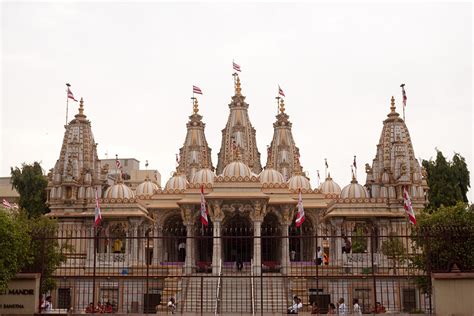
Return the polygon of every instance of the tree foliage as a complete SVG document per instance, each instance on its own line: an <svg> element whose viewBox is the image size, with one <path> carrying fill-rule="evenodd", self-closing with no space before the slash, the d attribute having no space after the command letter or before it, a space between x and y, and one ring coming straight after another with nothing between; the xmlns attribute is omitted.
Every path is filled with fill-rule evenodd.
<svg viewBox="0 0 474 316"><path fill-rule="evenodd" d="M429 202L427 209L431 212L442 206L453 206L460 202L468 203L467 194L470 186L469 173L465 160L460 154L455 153L451 161L448 161L444 156L441 151L437 151L436 160L424 160L422 164L427 172L427 182L429 187L428 196Z"/></svg>
<svg viewBox="0 0 474 316"><path fill-rule="evenodd" d="M25 264L28 264L32 259L30 251L30 236L27 229L23 222L18 220L18 215L10 213L4 209L0 209L0 290L5 290L10 279L15 276Z"/></svg>
<svg viewBox="0 0 474 316"><path fill-rule="evenodd" d="M18 192L20 196L19 203L20 208L25 209L29 217L37 217L50 211L49 210L46 204L46 194L47 180L43 173L40 163L35 162L32 164L22 164L21 170L19 167L11 168L11 181L12 185Z"/></svg>
<svg viewBox="0 0 474 316"><path fill-rule="evenodd" d="M382 253L389 259L392 261L392 267L395 275L397 270L397 266L401 264L405 261L406 257L406 249L401 239L392 232L387 239L382 242L381 249Z"/></svg>
<svg viewBox="0 0 474 316"><path fill-rule="evenodd" d="M368 239L366 229L365 227L358 226L352 236L352 252L355 253L363 253L367 251Z"/></svg>

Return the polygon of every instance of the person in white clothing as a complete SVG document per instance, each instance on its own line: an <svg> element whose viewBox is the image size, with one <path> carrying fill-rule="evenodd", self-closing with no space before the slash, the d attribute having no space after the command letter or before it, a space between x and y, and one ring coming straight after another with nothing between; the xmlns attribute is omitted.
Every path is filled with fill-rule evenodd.
<svg viewBox="0 0 474 316"><path fill-rule="evenodd" d="M46 312L50 312L52 309L52 300L51 296L47 296L45 300L42 304L41 307L42 311Z"/></svg>
<svg viewBox="0 0 474 316"><path fill-rule="evenodd" d="M338 302L338 314L341 315L347 315L348 313L348 309L345 303L343 298L340 298Z"/></svg>
<svg viewBox="0 0 474 316"><path fill-rule="evenodd" d="M303 306L301 299L296 296L294 296L293 303L293 305L288 308L287 314L298 314L299 311Z"/></svg>
<svg viewBox="0 0 474 316"><path fill-rule="evenodd" d="M353 313L356 315L362 315L362 310L360 306L357 298L353 299Z"/></svg>

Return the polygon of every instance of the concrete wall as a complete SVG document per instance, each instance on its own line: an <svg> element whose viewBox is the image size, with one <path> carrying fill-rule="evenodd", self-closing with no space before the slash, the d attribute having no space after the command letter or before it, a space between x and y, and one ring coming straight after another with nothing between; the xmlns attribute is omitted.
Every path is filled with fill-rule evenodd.
<svg viewBox="0 0 474 316"><path fill-rule="evenodd" d="M458 316L470 316L474 315L474 273L434 273L432 277L432 282L435 306L435 311L436 315L445 316L453 315Z"/></svg>

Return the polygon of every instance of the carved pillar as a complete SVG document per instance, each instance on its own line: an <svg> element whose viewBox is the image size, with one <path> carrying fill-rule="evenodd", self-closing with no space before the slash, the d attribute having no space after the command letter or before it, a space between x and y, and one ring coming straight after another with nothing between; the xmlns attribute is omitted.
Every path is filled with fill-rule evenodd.
<svg viewBox="0 0 474 316"><path fill-rule="evenodd" d="M261 225L265 216L266 206L263 201L254 201L254 209L252 214L249 215L252 220L254 225L254 234L253 257L253 265L252 269L253 269L255 275L261 274L261 249L262 242L261 235Z"/></svg>
<svg viewBox="0 0 474 316"><path fill-rule="evenodd" d="M163 246L162 233L162 228L156 222L153 228L154 229L153 238L153 265L158 265L162 260L162 250Z"/></svg>
<svg viewBox="0 0 474 316"><path fill-rule="evenodd" d="M219 267L221 262L222 256L221 230L221 226L224 215L221 208L221 201L212 201L210 211L211 219L213 222L213 242L212 265L212 273L216 276L219 272Z"/></svg>
<svg viewBox="0 0 474 316"><path fill-rule="evenodd" d="M193 257L194 240L193 235L193 228L194 224L193 217L193 207L189 205L181 206L181 212L183 220L183 223L186 227L186 240L185 257L184 274L191 274L193 266L195 261Z"/></svg>
<svg viewBox="0 0 474 316"><path fill-rule="evenodd" d="M343 242L342 233L342 227L343 219L341 218L333 218L335 219L331 219L331 223L334 228L335 232L335 243L334 241L335 248L333 252L332 251L333 258L332 256L332 260L330 256L330 262L331 262L335 265L341 266L343 262L342 249Z"/></svg>
<svg viewBox="0 0 474 316"><path fill-rule="evenodd" d="M131 249L131 262L136 264L138 261L139 246L138 233L138 227L141 221L138 219L130 219L131 229L132 234Z"/></svg>
<svg viewBox="0 0 474 316"><path fill-rule="evenodd" d="M87 253L88 259L93 265L94 253L94 243L96 239L94 237L94 222L92 221L90 225L89 231L89 235L90 239L88 241L88 246Z"/></svg>
<svg viewBox="0 0 474 316"><path fill-rule="evenodd" d="M289 226L291 225L291 221L293 216L293 214L291 206L287 205L283 206L282 207L282 240L281 247L282 245L281 257L282 273L286 275L290 273L290 267L289 244Z"/></svg>

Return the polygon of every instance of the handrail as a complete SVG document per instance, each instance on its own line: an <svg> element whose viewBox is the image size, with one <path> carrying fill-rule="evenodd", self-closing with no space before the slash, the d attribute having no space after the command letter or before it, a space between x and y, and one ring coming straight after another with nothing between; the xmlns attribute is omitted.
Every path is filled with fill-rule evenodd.
<svg viewBox="0 0 474 316"><path fill-rule="evenodd" d="M253 264L253 259L251 259L251 295L251 309L252 315L255 315L255 299L254 282Z"/></svg>
<svg viewBox="0 0 474 316"><path fill-rule="evenodd" d="M214 315L218 315L218 309L220 301L220 290L221 286L222 270L222 258L219 263L219 267L218 280L216 292L216 300L215 311Z"/></svg>

